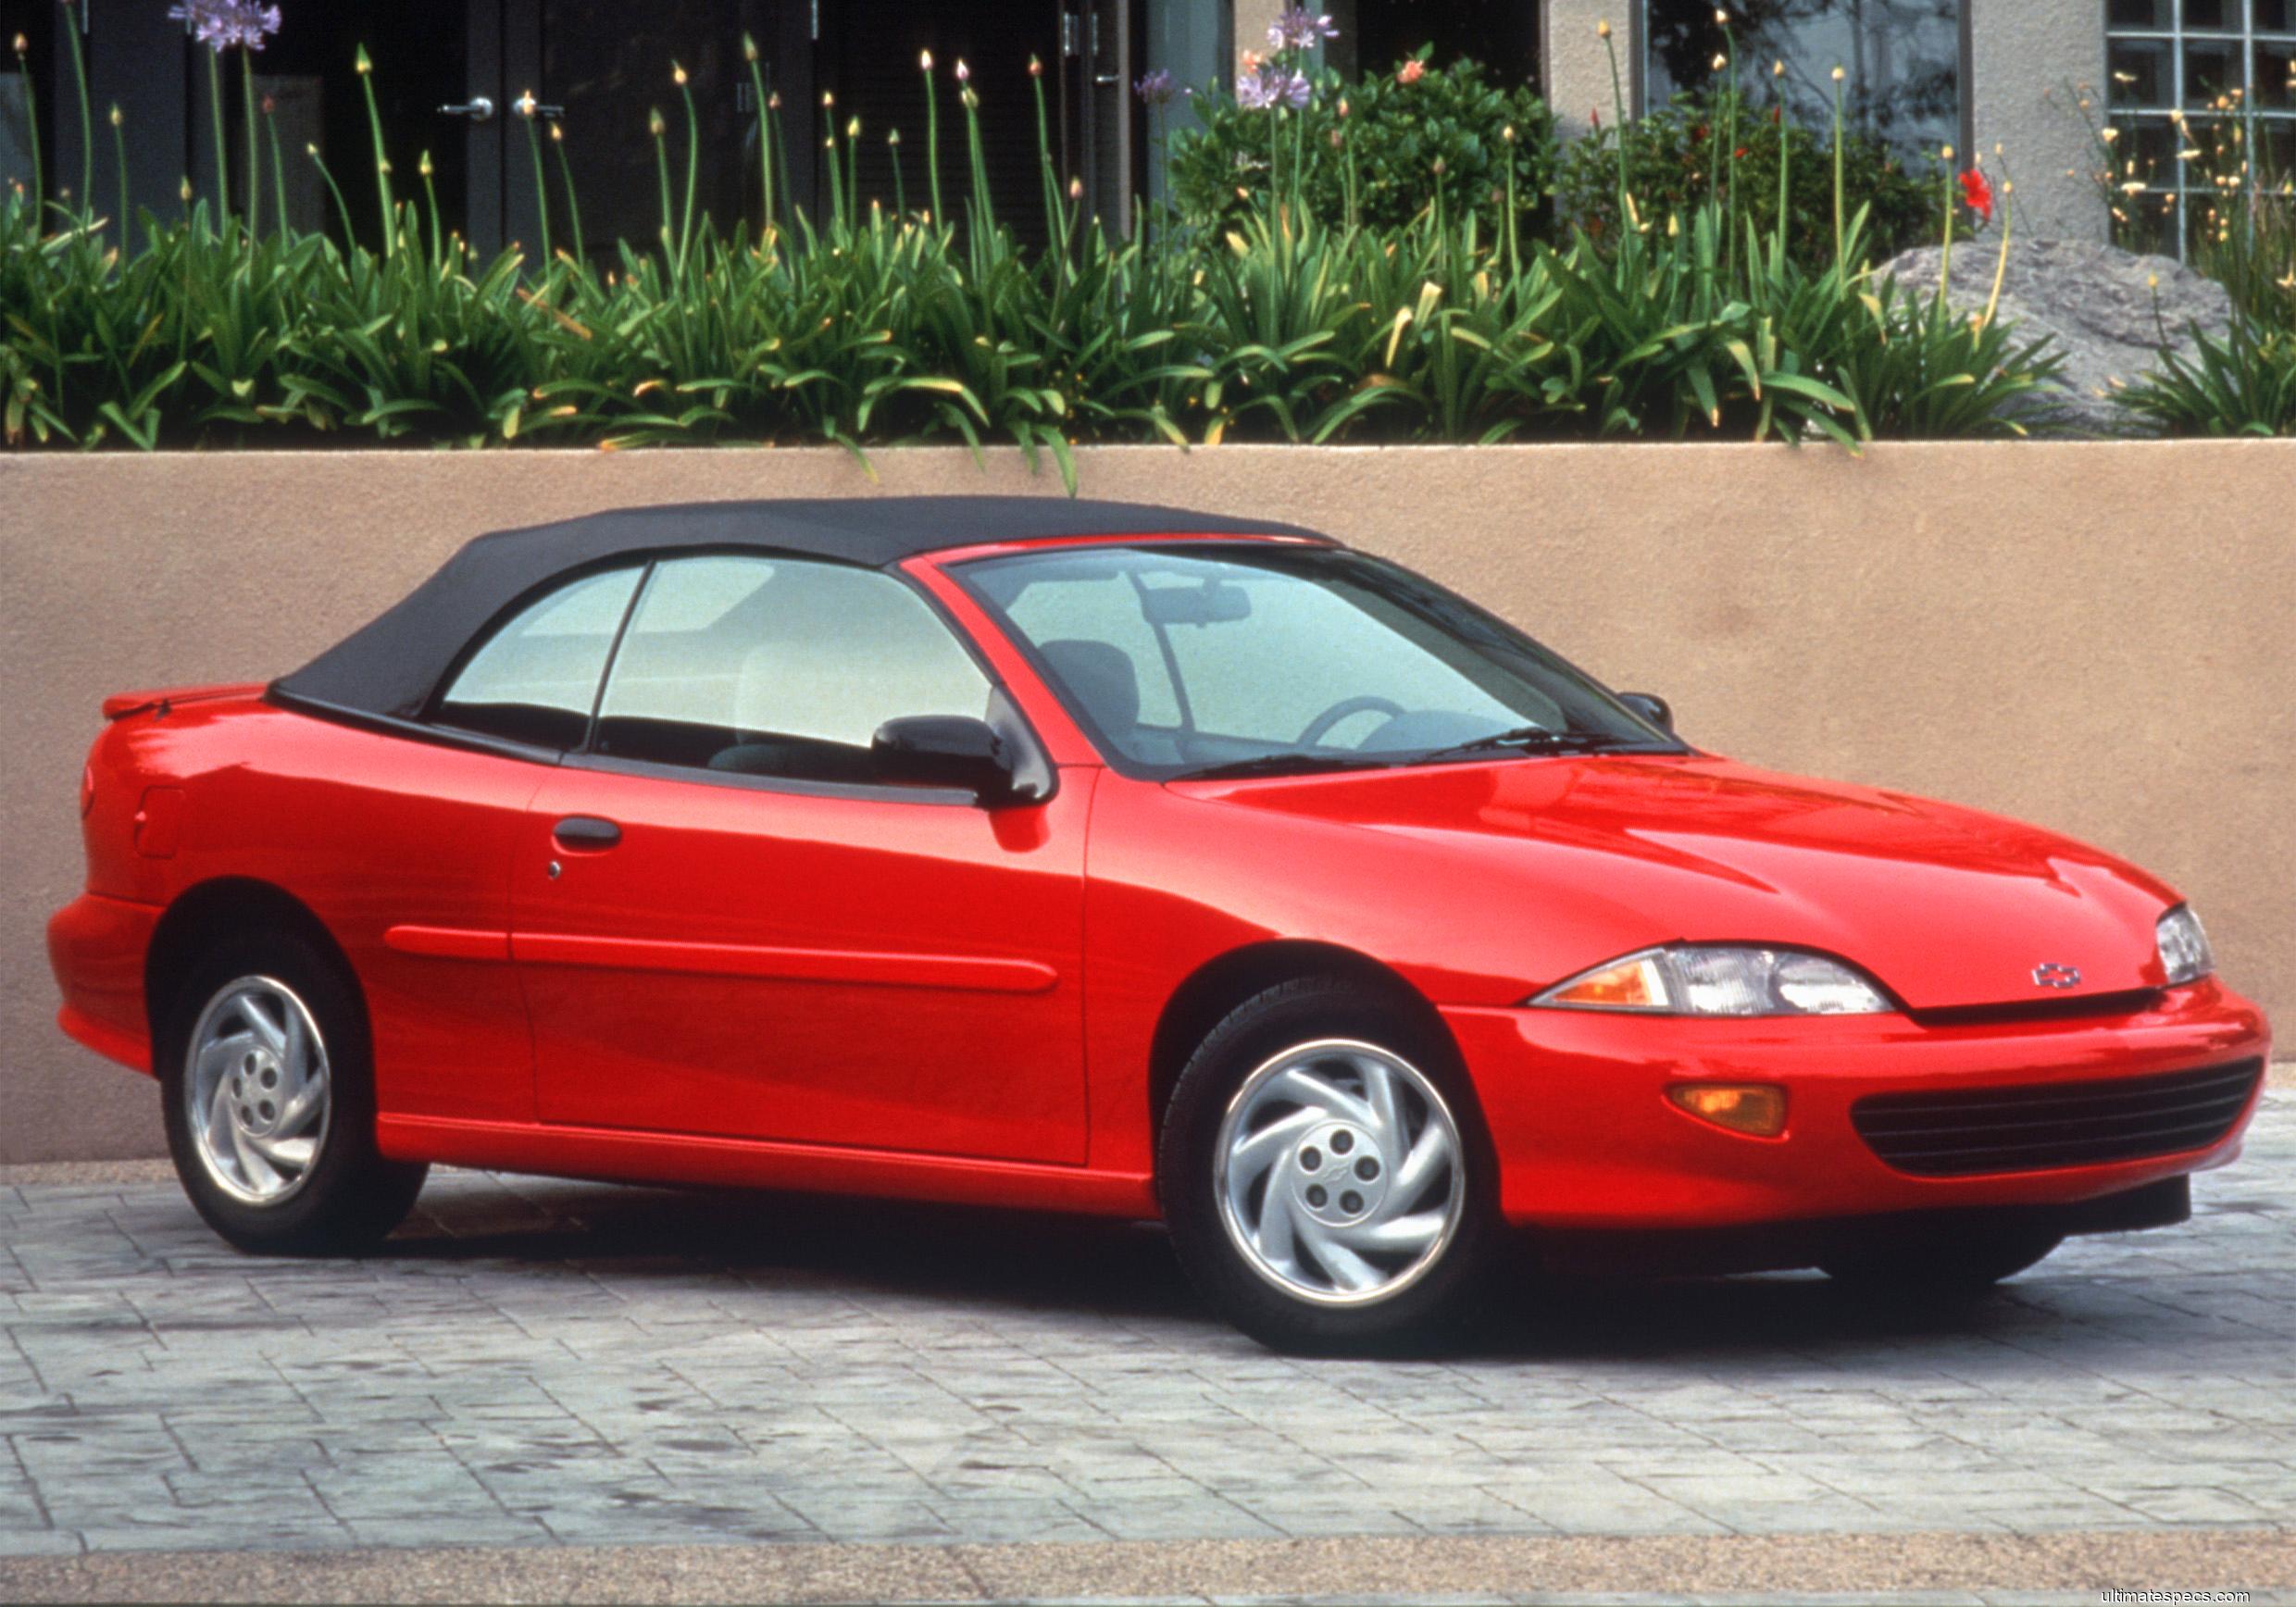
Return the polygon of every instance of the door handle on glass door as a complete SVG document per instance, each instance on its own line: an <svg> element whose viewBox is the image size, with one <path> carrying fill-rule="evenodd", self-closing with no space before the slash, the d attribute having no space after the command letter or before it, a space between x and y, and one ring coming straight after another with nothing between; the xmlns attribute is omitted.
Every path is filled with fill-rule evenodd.
<svg viewBox="0 0 2296 1607"><path fill-rule="evenodd" d="M495 114L495 103L491 97L480 95L464 104L441 106L438 109L443 115L466 117L474 122L490 121Z"/></svg>
<svg viewBox="0 0 2296 1607"><path fill-rule="evenodd" d="M615 822L597 817L577 816L561 819L554 828L553 841L562 847L571 850L604 851L617 846L621 840L621 829Z"/></svg>

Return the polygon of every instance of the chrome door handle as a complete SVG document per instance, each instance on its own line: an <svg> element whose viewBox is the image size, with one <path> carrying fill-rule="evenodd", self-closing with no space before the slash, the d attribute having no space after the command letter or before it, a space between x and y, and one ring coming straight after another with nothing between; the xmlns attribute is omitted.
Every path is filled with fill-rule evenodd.
<svg viewBox="0 0 2296 1607"><path fill-rule="evenodd" d="M465 117L474 122L485 122L493 119L496 111L495 102L490 97L480 95L464 104L440 106L440 114Z"/></svg>

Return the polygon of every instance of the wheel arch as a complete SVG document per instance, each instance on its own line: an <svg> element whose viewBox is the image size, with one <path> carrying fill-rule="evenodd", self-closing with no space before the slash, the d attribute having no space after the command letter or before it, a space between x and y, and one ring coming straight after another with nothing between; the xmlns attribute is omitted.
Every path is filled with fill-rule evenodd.
<svg viewBox="0 0 2296 1607"><path fill-rule="evenodd" d="M1251 998L1275 986L1310 977L1335 976L1361 984L1368 992L1383 997L1438 1037L1463 1064L1456 1042L1431 1001L1398 971L1362 952L1335 944L1305 940L1268 940L1229 951L1197 967L1168 998L1152 1037L1148 1097L1151 1142L1159 1145L1175 1086L1193 1052L1226 1015Z"/></svg>
<svg viewBox="0 0 2296 1607"><path fill-rule="evenodd" d="M156 1056L159 1051L175 995L204 953L218 936L243 929L286 930L305 941L337 970L366 1028L366 1000L356 970L336 937L310 907L277 885L250 878L221 877L200 883L181 893L163 914L147 946L144 967L145 1009Z"/></svg>

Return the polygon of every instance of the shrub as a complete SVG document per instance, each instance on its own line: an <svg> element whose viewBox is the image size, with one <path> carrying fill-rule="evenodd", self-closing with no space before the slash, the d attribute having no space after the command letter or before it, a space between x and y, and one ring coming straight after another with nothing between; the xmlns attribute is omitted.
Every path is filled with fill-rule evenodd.
<svg viewBox="0 0 2296 1607"><path fill-rule="evenodd" d="M2235 89L2218 95L2204 112L2168 114L2169 146L2149 137L2147 125L2124 112L2109 121L2091 85L2068 92L2091 140L2091 177L2110 212L2113 244L2131 252L2176 255L2180 232L2191 267L2225 286L2232 307L2231 327L2221 336L2195 328L2190 355L2177 348L2181 331L2163 328L2154 369L2115 395L2121 407L2165 434L2219 436L2296 435L2296 181ZM2174 165L2186 163L2188 194L2178 195Z"/></svg>
<svg viewBox="0 0 2296 1607"><path fill-rule="evenodd" d="M1778 225L1780 150L1788 161L1786 237L1789 252L1803 263L1831 260L1835 245L1834 150L1808 130L1732 92L1712 97L1678 96L1668 106L1619 128L1604 126L1566 148L1556 176L1556 210L1560 220L1602 237L1617 228L1618 165L1623 149L1628 190L1645 217L1686 216L1735 182L1735 193L1718 197L1728 211L1744 214L1766 235ZM1842 201L1848 214L1868 207L1870 248L1882 259L1935 239L1942 224L1939 184L1908 172L1890 146L1870 135L1845 130L1841 147Z"/></svg>
<svg viewBox="0 0 2296 1607"><path fill-rule="evenodd" d="M2165 346L2155 370L2116 396L2122 405L2166 433L2208 436L2268 436L2296 434L2296 334L2284 328L2263 327L2246 314L2236 312L2232 328L2222 339L2196 330L2196 353L2192 359Z"/></svg>
<svg viewBox="0 0 2296 1607"><path fill-rule="evenodd" d="M1297 149L1304 204L1328 223L1351 219L1372 230L1392 231L1442 197L1449 208L1470 210L1481 218L1487 237L1502 233L1511 165L1517 207L1526 213L1543 212L1555 165L1554 120L1543 100L1529 87L1503 88L1488 82L1482 66L1468 59L1444 69L1428 65L1429 50L1422 50L1408 68L1348 84L1330 72L1319 75L1306 108L1275 115L1241 106L1233 96L1214 91L1194 97L1202 125L1172 139L1169 173L1174 209L1183 222L1217 234L1250 212Z"/></svg>
<svg viewBox="0 0 2296 1607"><path fill-rule="evenodd" d="M1839 251L1815 265L1755 226L1747 197L1702 196L1680 217L1560 245L1434 204L1383 230L1324 218L1299 200L1309 175L1295 158L1193 251L1111 236L1062 189L1048 152L1037 196L1049 249L1024 249L994 211L980 140L978 92L957 81L965 133L951 168L961 223L942 206L942 173L927 168L931 216L861 197L842 128L792 131L769 113L757 172L767 221L759 234L727 235L692 202L700 134L689 102L681 147L656 116L663 219L647 250L624 242L608 272L576 254L480 261L442 223L423 167L413 200L380 182L383 246L271 229L198 201L181 220L141 216L133 245L112 243L88 204L0 197L0 425L9 444L260 445L345 433L449 442L830 442L858 455L874 442L1005 441L1054 460L1074 489L1073 444L1088 441L1441 441L1712 435L1854 444L1887 433L2017 433L2006 406L2047 379L2053 360L1986 318L1969 322L1873 282L1859 214L1844 217ZM824 139L830 216L819 225L775 199L780 156ZM940 150L937 100L930 95L926 151ZM522 124L539 175L543 151L530 118Z"/></svg>

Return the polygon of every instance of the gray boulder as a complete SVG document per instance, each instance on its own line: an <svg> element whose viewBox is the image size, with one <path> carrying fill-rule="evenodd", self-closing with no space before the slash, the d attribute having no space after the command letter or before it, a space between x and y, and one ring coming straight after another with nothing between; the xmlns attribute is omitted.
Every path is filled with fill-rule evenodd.
<svg viewBox="0 0 2296 1607"><path fill-rule="evenodd" d="M2141 431L2141 422L2109 400L2114 380L2130 384L2157 365L2164 341L2189 357L2193 354L2192 326L2220 337L2228 330L2231 305L2225 287L2174 260L2078 240L2013 241L1999 315L2015 322L2020 339L2054 336L2054 348L2065 359L2061 392L2035 410L2032 420L2058 430L2090 435L2122 435ZM1983 311L2000 262L1997 244L1983 239L1955 243L1948 298L1960 311ZM1902 289L1928 295L1938 286L1940 250L1928 246L1903 254L1882 266L1881 274L1895 276Z"/></svg>

